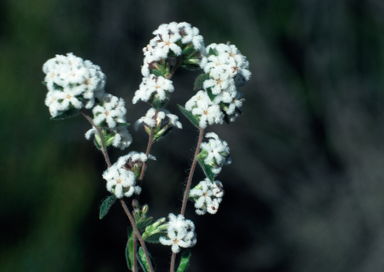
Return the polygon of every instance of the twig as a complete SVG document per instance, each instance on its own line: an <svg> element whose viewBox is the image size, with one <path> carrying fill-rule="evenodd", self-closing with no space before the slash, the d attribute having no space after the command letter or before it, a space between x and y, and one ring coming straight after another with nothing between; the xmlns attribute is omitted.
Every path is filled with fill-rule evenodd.
<svg viewBox="0 0 384 272"><path fill-rule="evenodd" d="M183 200L181 211L181 214L184 216L187 203L190 187L194 172L197 161L197 156L199 153L200 147L203 137L204 130L203 128L199 128L200 131L197 145L194 158L190 171L186 187Z"/></svg>
<svg viewBox="0 0 384 272"><path fill-rule="evenodd" d="M125 212L126 213L133 228L136 236L138 239L142 247L151 272L155 272L154 271L151 261L149 257L148 251L146 247L145 242L142 238L138 229L135 223L135 221L130 212L123 199L120 199L120 202Z"/></svg>
<svg viewBox="0 0 384 272"><path fill-rule="evenodd" d="M111 164L105 144L104 139L104 138L101 132L99 127L95 125L92 119L85 113L83 109L82 108L79 112L86 118L97 131L98 134L101 140L102 148L102 150L101 150L105 160L108 166L108 168L111 167Z"/></svg>

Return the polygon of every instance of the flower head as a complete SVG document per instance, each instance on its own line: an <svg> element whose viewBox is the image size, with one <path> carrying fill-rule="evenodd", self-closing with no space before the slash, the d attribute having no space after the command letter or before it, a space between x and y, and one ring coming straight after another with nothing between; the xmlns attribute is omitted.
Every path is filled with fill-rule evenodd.
<svg viewBox="0 0 384 272"><path fill-rule="evenodd" d="M195 227L192 221L185 219L183 215L179 214L178 217L171 213L169 215L169 221L167 229L167 237L160 237L160 243L164 245L170 245L173 253L177 253L180 251L180 247L186 248L194 246L196 243L196 235L194 231Z"/></svg>

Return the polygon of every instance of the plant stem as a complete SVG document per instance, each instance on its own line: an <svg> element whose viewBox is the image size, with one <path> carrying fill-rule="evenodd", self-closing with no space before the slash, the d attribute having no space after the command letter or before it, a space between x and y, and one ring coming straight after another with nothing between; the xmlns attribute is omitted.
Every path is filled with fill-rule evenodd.
<svg viewBox="0 0 384 272"><path fill-rule="evenodd" d="M98 134L101 140L102 148L102 150L101 150L105 160L108 166L108 168L111 167L111 164L105 144L104 139L104 138L101 132L99 127L95 125L92 119L85 113L83 109L82 108L79 112L86 118L97 131Z"/></svg>
<svg viewBox="0 0 384 272"><path fill-rule="evenodd" d="M151 272L155 272L154 271L151 261L149 257L148 251L146 247L145 242L142 238L138 229L135 223L135 221L130 212L123 199L120 199L120 202L124 210L127 215L132 226L134 230L135 234L139 241L142 247Z"/></svg>
<svg viewBox="0 0 384 272"><path fill-rule="evenodd" d="M203 137L204 130L203 128L199 128L199 137L195 152L194 158L192 164L189 174L189 175L185 191L181 210L180 214L184 215L185 213L190 187L197 161L197 156L199 153L200 147ZM175 261L176 257L176 253L172 253L170 268L170 272L174 272Z"/></svg>
<svg viewBox="0 0 384 272"><path fill-rule="evenodd" d="M137 244L136 246L137 241L136 238L138 238L141 245L144 251L151 272L154 272L153 267L149 258L148 252L144 241L141 236L134 219L130 213L125 203L121 198L120 202L125 212L128 217L131 224L134 229L134 249L133 256L134 254L133 272L137 272L137 255L136 250ZM81 109L80 111L83 115L91 124L96 129L99 136L101 140L102 146L102 152L106 162L108 166L108 168L111 167L111 163L108 154L104 141L103 136L99 128L94 123L92 119ZM149 154L150 145L147 149Z"/></svg>
<svg viewBox="0 0 384 272"><path fill-rule="evenodd" d="M176 253L173 252L172 254L171 261L170 272L174 272L174 268L176 256Z"/></svg>
<svg viewBox="0 0 384 272"><path fill-rule="evenodd" d="M196 165L197 161L197 156L199 153L200 147L203 137L204 130L203 128L199 128L200 134L199 132L199 137L195 152L194 159L190 170L188 179L184 195L181 211L181 214L184 215L188 199L189 192L191 183Z"/></svg>

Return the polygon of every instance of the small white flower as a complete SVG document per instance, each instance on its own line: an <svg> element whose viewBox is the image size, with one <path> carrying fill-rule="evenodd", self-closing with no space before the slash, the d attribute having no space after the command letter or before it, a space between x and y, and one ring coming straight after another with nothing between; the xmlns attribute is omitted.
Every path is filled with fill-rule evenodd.
<svg viewBox="0 0 384 272"><path fill-rule="evenodd" d="M206 89L211 88L212 93L218 95L216 94L220 94L222 90L227 88L230 84L231 83L229 75L222 67L216 67L212 69L211 70L210 75L210 79L206 80L205 80L203 85L205 90Z"/></svg>
<svg viewBox="0 0 384 272"><path fill-rule="evenodd" d="M135 175L132 171L128 171L122 168L118 168L115 164L109 168L103 173L103 177L107 182L107 190L116 195L117 198L121 198L124 196L129 197L136 193L140 193L141 189L136 187Z"/></svg>
<svg viewBox="0 0 384 272"><path fill-rule="evenodd" d="M177 253L180 251L180 247L186 248L194 246L196 243L196 235L194 231L195 227L192 221L184 219L184 216L180 214L176 217L172 212L169 216L169 221L167 229L167 237L160 237L159 240L161 244L166 245L172 246L171 248L172 252Z"/></svg>
<svg viewBox="0 0 384 272"><path fill-rule="evenodd" d="M229 149L227 142L220 139L215 133L211 132L206 134L206 138L211 138L208 143L206 142L201 143L201 149L206 151L207 155L204 161L204 163L208 165L212 163L214 161L216 164L221 165L225 164L226 160L226 159L229 155L230 150Z"/></svg>
<svg viewBox="0 0 384 272"><path fill-rule="evenodd" d="M192 114L196 116L199 116L199 127L204 128L206 128L208 124L211 125L215 123L218 124L222 124L223 122L224 115L221 111L219 106L211 103L209 104L205 104L201 103L198 107L192 109Z"/></svg>
<svg viewBox="0 0 384 272"><path fill-rule="evenodd" d="M200 182L195 188L190 191L189 195L195 202L196 213L199 215L204 215L207 211L211 214L215 214L218 210L220 202L221 203L224 192L222 184L220 181L214 181L213 183L207 178Z"/></svg>
<svg viewBox="0 0 384 272"><path fill-rule="evenodd" d="M132 136L129 132L126 126L121 126L123 127L116 127L111 129L111 131L115 133L115 134L112 145L117 148L120 148L120 150L123 150L131 145L132 141L133 141Z"/></svg>
<svg viewBox="0 0 384 272"><path fill-rule="evenodd" d="M102 106L98 105L93 108L93 113L95 117L93 121L94 121L96 125L100 125L104 122L106 122L109 128L114 128L116 125L116 123L125 123L125 113L126 115L125 103L123 99L117 97L110 94L106 94L103 99Z"/></svg>
<svg viewBox="0 0 384 272"><path fill-rule="evenodd" d="M163 101L168 98L168 94L174 91L174 88L171 80L166 79L162 76L158 77L152 74L148 77L144 77L140 85L139 90L136 91L132 101L134 105L140 100L147 102L155 95L158 100Z"/></svg>

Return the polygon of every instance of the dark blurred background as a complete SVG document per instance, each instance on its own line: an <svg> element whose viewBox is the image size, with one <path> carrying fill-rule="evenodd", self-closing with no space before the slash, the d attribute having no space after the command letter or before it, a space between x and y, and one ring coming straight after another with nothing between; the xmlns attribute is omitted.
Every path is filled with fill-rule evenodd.
<svg viewBox="0 0 384 272"><path fill-rule="evenodd" d="M192 219L197 227L198 243L192 250L190 272L221 271L252 272L361 272L384 271L384 34L384 2L377 0L198 0L194 1L72 0L0 0L0 174L0 271L30 272L127 271L124 254L128 221L120 205L115 205L105 219L98 220L98 207L107 194L101 174L106 168L102 156L83 135L91 126L80 116L62 121L51 121L44 100L47 90L41 83L44 77L41 68L44 62L55 55L69 52L100 65L107 78L106 91L125 98L128 110L127 119L132 124L149 109L145 103L131 104L132 98L141 81L142 49L153 36L152 32L159 24L174 21L186 21L199 28L206 44L232 42L249 59L252 76L250 82L240 90L245 94L244 115L233 124L209 127L230 145L233 162L216 178L223 182L226 194L217 215L196 216L191 202L187 208L186 217ZM141 200L150 205L150 214L157 218L179 212L183 189L198 133L177 110L175 103L184 104L193 94L193 82L198 73L178 70L174 78L175 90L168 108L179 116L185 128L173 132L151 150L158 160L149 163ZM149 245L158 271L169 271L170 248L159 245ZM130 127L135 142L127 151L111 150L112 161L132 150L145 151L147 136L143 131L136 132ZM204 177L199 168L194 179L195 184Z"/></svg>

